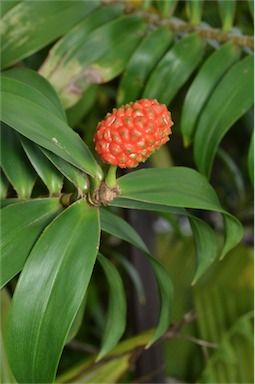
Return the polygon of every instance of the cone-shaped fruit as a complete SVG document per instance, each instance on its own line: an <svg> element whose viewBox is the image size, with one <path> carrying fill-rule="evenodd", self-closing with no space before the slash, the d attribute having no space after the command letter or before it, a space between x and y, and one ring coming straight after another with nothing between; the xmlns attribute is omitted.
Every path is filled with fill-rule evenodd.
<svg viewBox="0 0 255 384"><path fill-rule="evenodd" d="M132 168L137 166L140 162L144 162L153 152L168 141L171 133L171 127L173 124L170 113L165 105L159 103L157 100L142 99L132 103L130 103L117 109L113 109L112 114L108 113L103 121L98 124L94 140L96 150L104 162L112 165L116 165L122 168Z"/></svg>

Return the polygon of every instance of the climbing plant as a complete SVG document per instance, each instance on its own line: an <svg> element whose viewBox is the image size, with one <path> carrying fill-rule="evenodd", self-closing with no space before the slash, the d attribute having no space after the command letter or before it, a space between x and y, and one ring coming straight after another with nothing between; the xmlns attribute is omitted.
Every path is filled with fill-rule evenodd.
<svg viewBox="0 0 255 384"><path fill-rule="evenodd" d="M167 270L126 220L123 213L129 209L147 210L168 216L178 234L178 217L185 217L189 221L196 250L196 269L192 283L195 287L214 262L225 257L243 238L245 223L242 219L244 202L236 209L218 186L216 174L219 161L231 177L233 188L240 194L253 183L253 139L250 119L253 102L253 1L179 1L173 0L151 1L1 1L1 272L1 300L4 310L2 364L2 382L37 383L54 383L64 346L73 339L85 321L87 291L95 289L99 275L107 284L108 303L104 329L100 335L101 344L95 354L79 367L60 372L59 382L116 382L128 369L133 350L139 347L148 347L164 339L171 328L171 310L175 299L174 285ZM107 185L112 169L110 165L103 162L93 146L97 124L113 109L141 99L156 99L170 110L174 124L169 142L152 155L149 168L128 171L118 168L114 180L115 193L111 194L113 185ZM126 328L126 290L124 274L128 274L140 293L139 278L133 266L123 254L115 256L109 241L112 237L141 249L151 263L157 282L160 304L156 329L119 343ZM222 141L235 130L240 121L247 144L240 171L231 153L221 146ZM217 225L209 220L209 211L217 216ZM225 339L226 344L235 332L235 327ZM240 322L248 327L249 315ZM209 375L205 368L203 378Z"/></svg>

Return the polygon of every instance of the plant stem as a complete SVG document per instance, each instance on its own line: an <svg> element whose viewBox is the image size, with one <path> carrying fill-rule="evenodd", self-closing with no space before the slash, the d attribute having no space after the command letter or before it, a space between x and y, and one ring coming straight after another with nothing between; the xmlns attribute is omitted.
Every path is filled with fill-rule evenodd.
<svg viewBox="0 0 255 384"><path fill-rule="evenodd" d="M116 177L117 166L115 166L111 165L109 168L108 173L105 179L105 181L106 185L110 188L115 188L117 184Z"/></svg>
<svg viewBox="0 0 255 384"><path fill-rule="evenodd" d="M114 2L114 3L123 4L125 7L125 13L131 14L140 15L144 17L146 22L153 25L158 26L165 26L171 30L171 31L190 34L189 33L197 32L202 38L207 39L211 39L215 40L219 42L226 42L232 40L235 44L253 49L254 45L254 40L253 36L245 35L240 35L231 33L227 33L220 29L213 28L208 25L203 24L199 25L192 25L177 18L166 18L162 19L159 15L152 13L147 10L145 11L131 5L129 2L125 1L108 0L107 3L109 5Z"/></svg>

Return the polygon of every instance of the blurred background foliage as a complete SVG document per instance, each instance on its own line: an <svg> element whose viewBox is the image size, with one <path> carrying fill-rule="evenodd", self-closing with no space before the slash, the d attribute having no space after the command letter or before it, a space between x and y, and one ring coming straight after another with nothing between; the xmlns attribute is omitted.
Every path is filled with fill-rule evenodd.
<svg viewBox="0 0 255 384"><path fill-rule="evenodd" d="M31 14L34 2L25 1L22 16L24 30L15 34L15 11L22 2L16 1L2 1L1 11L7 21L7 36L13 45L12 51L5 55L6 44L2 44L2 65L4 70L13 65L34 69L47 78L57 91L65 108L69 125L77 131L94 154L93 137L96 124L115 106L142 97L162 97L172 111L175 124L170 142L151 157L150 164L154 167L168 167L179 165L196 168L198 163L194 160L193 146L186 146L183 128L185 98L204 63L214 54L221 44L233 39L239 48L237 53L233 53L233 61L221 76L225 75L234 63L252 54L253 16L253 1L185 1L169 0L155 1L146 0L142 1L120 1L84 2L79 2L73 7L67 1L59 15L47 13L55 28L45 29L45 25L36 22L31 24ZM160 261L165 265L174 283L175 297L172 318L173 326L184 320L183 326L163 341L164 354L163 363L166 381L170 383L253 383L253 186L251 182L253 172L247 162L252 156L253 109L249 108L237 117L217 148L210 180L216 191L224 208L240 219L245 231L242 242L223 260L215 262L201 279L195 285L191 285L195 270L195 248L187 218L165 214L154 217L155 249ZM101 268L97 266L77 320L80 329L75 338L66 345L59 367L59 382L152 382L150 377L136 377L133 364L140 347L147 343L150 331L136 337L132 336L132 329L127 328L124 341L118 345L111 354L116 356L91 367L91 356L97 352L106 320L107 300L105 289L107 282ZM128 259L123 257L127 252L125 244L112 236L104 234L103 243L114 265L118 267L124 280L128 297L130 286L134 286L142 306L144 295L139 275ZM0 330L5 334L5 317L10 304L10 296L16 284L15 278L1 293L1 311L4 315ZM173 64L171 76L166 78L164 65L157 67L168 50L174 43L176 48L175 56L167 59ZM217 229L222 230L222 223L218 214L199 211L195 213ZM15 382L10 372L2 348L1 369L1 383ZM46 186L37 179L31 196L47 194ZM8 197L15 197L15 191L2 176L2 191L8 191ZM124 18L112 29L111 22L121 15L135 15L135 19ZM73 191L73 185L65 179L65 191ZM169 84L170 94L164 93L164 81ZM191 47L183 54L184 39ZM85 80L80 75L81 66L86 73ZM8 24L8 13L14 20ZM139 16L145 17L146 23L140 21ZM203 39L198 39L194 32L198 32ZM214 90L215 84L209 92L208 98ZM46 13L43 2L38 2ZM143 36L148 25L147 36ZM192 135L187 140L194 141ZM223 240L218 236L219 243Z"/></svg>

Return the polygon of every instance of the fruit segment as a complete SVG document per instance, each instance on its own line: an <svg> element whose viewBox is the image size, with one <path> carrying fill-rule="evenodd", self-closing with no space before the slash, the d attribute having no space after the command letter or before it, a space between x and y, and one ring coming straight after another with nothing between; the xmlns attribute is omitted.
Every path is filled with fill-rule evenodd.
<svg viewBox="0 0 255 384"><path fill-rule="evenodd" d="M112 113L108 113L105 118L98 124L94 138L95 147L103 162L123 168L131 168L135 167L141 162L145 162L153 152L167 142L171 133L171 128L174 123L171 118L171 114L164 104L160 104L157 100L142 99L122 106L117 109L113 109Z"/></svg>

